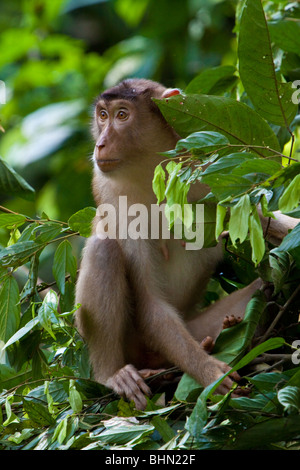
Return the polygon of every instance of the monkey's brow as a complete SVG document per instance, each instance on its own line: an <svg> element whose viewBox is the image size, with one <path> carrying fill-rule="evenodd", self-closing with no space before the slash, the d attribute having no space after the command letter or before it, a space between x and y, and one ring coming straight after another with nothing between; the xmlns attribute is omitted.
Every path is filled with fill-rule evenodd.
<svg viewBox="0 0 300 470"><path fill-rule="evenodd" d="M117 91L108 91L103 93L99 96L98 100L112 101L113 100L123 99L127 101L133 101L137 99L137 92L130 89L131 90Z"/></svg>

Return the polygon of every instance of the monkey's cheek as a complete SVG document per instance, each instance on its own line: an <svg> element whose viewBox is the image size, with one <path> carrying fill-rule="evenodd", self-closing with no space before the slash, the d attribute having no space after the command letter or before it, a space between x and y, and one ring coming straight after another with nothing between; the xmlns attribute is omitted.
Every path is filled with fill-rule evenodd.
<svg viewBox="0 0 300 470"><path fill-rule="evenodd" d="M112 160L106 159L97 159L96 162L99 169L103 172L108 172L112 171L120 165L120 160L118 159L110 159Z"/></svg>

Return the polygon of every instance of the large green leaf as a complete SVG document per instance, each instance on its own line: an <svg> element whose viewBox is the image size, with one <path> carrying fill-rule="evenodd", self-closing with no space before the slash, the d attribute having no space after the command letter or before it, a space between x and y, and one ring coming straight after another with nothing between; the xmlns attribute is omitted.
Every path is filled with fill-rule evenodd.
<svg viewBox="0 0 300 470"><path fill-rule="evenodd" d="M243 449L257 449L261 448L267 444L275 443L292 439L300 433L300 415L295 416L291 416L278 418L270 418L255 424L249 428L239 433L234 440L228 441L228 445L226 449L242 450Z"/></svg>
<svg viewBox="0 0 300 470"><path fill-rule="evenodd" d="M300 47L300 21L295 21L287 20L279 19L281 20L272 21L268 22L268 27L270 32L271 40L279 47L285 51L293 53L299 55Z"/></svg>
<svg viewBox="0 0 300 470"><path fill-rule="evenodd" d="M190 82L186 88L186 93L191 94L201 94L218 95L223 93L228 90L232 89L236 82L237 82L238 78L235 74L236 70L234 66L228 65L213 67L204 70Z"/></svg>
<svg viewBox="0 0 300 470"><path fill-rule="evenodd" d="M253 296L247 306L244 317L242 322L230 328L222 330L216 341L214 349L214 356L223 361L229 363L235 362L250 344L262 313L265 307L265 302L263 294L258 290Z"/></svg>
<svg viewBox="0 0 300 470"><path fill-rule="evenodd" d="M0 157L0 194L7 196L8 195L13 195L21 197L28 200L33 200L35 192L33 188L11 167L3 160Z"/></svg>
<svg viewBox="0 0 300 470"><path fill-rule="evenodd" d="M291 84L286 83L282 83L277 79L272 54L271 41L262 5L260 0L246 0L240 22L240 26L238 46L239 68L240 76L244 87L256 110L266 119L272 123L282 126L288 127L295 116L297 111L297 105L293 103L291 98L293 91Z"/></svg>
<svg viewBox="0 0 300 470"><path fill-rule="evenodd" d="M279 143L273 131L263 118L255 111L245 104L226 97L199 95L192 95L184 96L178 95L169 99L163 100L154 100L160 109L165 118L180 135L184 137L194 132L201 131L216 131L226 136L231 144L239 144L242 146L268 146L276 151L280 151ZM262 156L268 156L273 155L268 150L255 148L254 151Z"/></svg>

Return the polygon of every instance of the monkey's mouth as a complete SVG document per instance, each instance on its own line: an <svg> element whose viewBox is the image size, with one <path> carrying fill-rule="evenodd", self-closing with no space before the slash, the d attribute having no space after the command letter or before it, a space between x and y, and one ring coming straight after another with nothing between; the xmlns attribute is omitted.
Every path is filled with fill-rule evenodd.
<svg viewBox="0 0 300 470"><path fill-rule="evenodd" d="M104 172L113 170L120 162L120 160L118 159L98 159L96 160L98 167L102 170L100 171L104 171Z"/></svg>

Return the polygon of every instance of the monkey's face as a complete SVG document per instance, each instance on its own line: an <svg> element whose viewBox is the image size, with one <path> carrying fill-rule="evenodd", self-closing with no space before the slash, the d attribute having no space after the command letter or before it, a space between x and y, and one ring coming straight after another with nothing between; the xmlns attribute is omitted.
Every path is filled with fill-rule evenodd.
<svg viewBox="0 0 300 470"><path fill-rule="evenodd" d="M173 148L177 140L173 131L167 124L157 110L153 111L154 104L150 98L146 99L145 96L138 96L135 100L117 99L113 99L105 100L100 98L95 108L94 127L94 134L96 142L94 153L94 160L102 172L110 172L122 168L128 167L137 169L143 167L145 160L152 159L154 167L158 162L158 152L162 152Z"/></svg>
<svg viewBox="0 0 300 470"><path fill-rule="evenodd" d="M124 100L116 100L108 101L100 100L97 104L95 111L95 119L96 141L94 153L94 159L101 171L106 172L111 171L122 165L132 158L132 154L134 150L134 142L136 139L134 130L137 125L135 108L134 104Z"/></svg>

